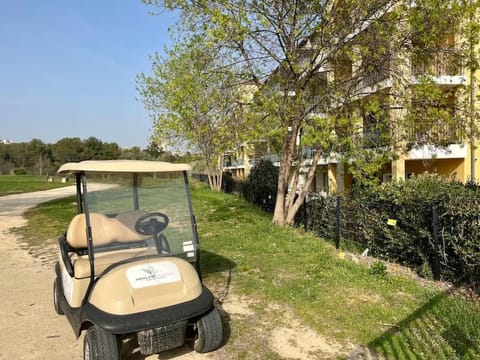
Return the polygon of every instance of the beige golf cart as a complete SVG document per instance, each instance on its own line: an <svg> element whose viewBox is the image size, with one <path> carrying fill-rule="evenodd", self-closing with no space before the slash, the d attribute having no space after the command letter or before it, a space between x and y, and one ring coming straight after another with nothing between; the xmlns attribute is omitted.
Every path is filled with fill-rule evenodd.
<svg viewBox="0 0 480 360"><path fill-rule="evenodd" d="M78 214L72 219L64 236L59 239L60 252L53 292L55 310L59 314L65 314L78 338L84 329L84 359L120 360L122 342L127 339L137 339L141 354L148 355L178 347L190 340L196 352L210 352L222 344L222 324L211 293L202 283L199 262L199 244L188 185L188 165L151 161L112 160L108 161L87 161L63 164L58 173L76 178ZM94 184L97 191L89 191Z"/></svg>

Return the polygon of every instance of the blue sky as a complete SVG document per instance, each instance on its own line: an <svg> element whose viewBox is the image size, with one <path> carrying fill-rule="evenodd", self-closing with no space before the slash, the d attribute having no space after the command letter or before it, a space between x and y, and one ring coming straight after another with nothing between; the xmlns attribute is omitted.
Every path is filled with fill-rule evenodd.
<svg viewBox="0 0 480 360"><path fill-rule="evenodd" d="M64 137L79 137L83 139L94 136L105 142L115 142L122 146L146 146L152 126L148 113L143 107L136 89L135 76L143 71L149 73L152 66L148 56L161 51L171 42L168 28L176 22L172 14L165 12L152 16L148 12L160 10L144 5L138 0L0 0L0 138L21 142L37 138L47 143L53 143Z"/></svg>

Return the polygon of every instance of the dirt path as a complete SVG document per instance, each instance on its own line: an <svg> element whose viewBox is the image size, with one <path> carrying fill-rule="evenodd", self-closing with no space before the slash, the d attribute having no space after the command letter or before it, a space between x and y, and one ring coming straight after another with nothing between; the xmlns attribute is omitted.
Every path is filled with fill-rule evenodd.
<svg viewBox="0 0 480 360"><path fill-rule="evenodd" d="M1 281L0 314L0 359L81 359L80 342L77 342L73 333L65 319L55 314L52 305L52 284L54 277L54 270L42 264L40 260L32 257L25 251L20 249L15 236L9 232L10 228L24 225L25 221L22 216L24 210L39 203L63 196L74 195L74 186L46 191L26 194L0 197L0 277Z"/></svg>
<svg viewBox="0 0 480 360"><path fill-rule="evenodd" d="M9 229L25 225L25 219L21 216L25 210L40 203L61 197L73 195L75 190L74 186L39 192L0 197L0 274L1 284L0 307L0 360L41 359L61 360L68 359L82 359L83 339L76 339L65 317L57 315L53 310L52 297L52 285L54 278L54 260L51 256L43 257L32 257L27 251L22 249L15 234L11 233ZM235 324L251 325L246 332L250 333L249 339L260 339L258 346L271 353L275 353L279 358L298 359L335 359L340 355L345 356L352 350L351 346L344 347L330 339L326 339L305 327L292 317L285 315L284 309L276 309L272 306L272 311L280 311L286 323L272 329L269 319L263 319L252 311L249 300L238 298L232 288L227 298L222 299L222 310L230 325L231 345L223 347L215 352L203 355L195 353L187 346L157 355L153 355L146 358L136 351L123 357L132 360L174 359L230 359L249 358L262 359L262 353L254 350L238 357L235 350L253 346L245 343L244 334L237 333L242 327Z"/></svg>

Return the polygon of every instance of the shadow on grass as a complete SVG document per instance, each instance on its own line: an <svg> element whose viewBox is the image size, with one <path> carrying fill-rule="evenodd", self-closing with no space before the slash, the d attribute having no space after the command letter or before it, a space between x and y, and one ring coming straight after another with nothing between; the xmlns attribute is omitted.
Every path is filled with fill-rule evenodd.
<svg viewBox="0 0 480 360"><path fill-rule="evenodd" d="M236 266L236 263L218 254L203 250L201 250L200 259L202 271L203 275L210 275L216 273L220 273L233 270Z"/></svg>
<svg viewBox="0 0 480 360"><path fill-rule="evenodd" d="M368 347L374 349L378 352L394 359L426 358L430 359L441 358L478 359L480 355L480 318L478 310L464 302L453 298L449 290L436 295L410 315L395 325L390 325L389 329L368 344Z"/></svg>
<svg viewBox="0 0 480 360"><path fill-rule="evenodd" d="M207 251L201 250L201 260L202 275L206 276L218 274L222 274L222 277L226 275L226 280L223 289L219 289L219 293L217 299L218 304L221 305L227 297L230 291L231 282L232 274L233 269L236 267L236 263L220 255ZM221 309L222 315L229 315Z"/></svg>

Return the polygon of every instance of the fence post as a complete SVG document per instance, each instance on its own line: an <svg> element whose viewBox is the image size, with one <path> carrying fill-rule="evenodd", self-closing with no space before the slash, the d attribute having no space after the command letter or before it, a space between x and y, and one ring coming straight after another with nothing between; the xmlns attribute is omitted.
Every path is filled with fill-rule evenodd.
<svg viewBox="0 0 480 360"><path fill-rule="evenodd" d="M434 250L434 261L433 276L434 280L440 280L440 259L439 255L440 251L439 230L438 204L438 202L434 200L432 207L432 225L434 245L435 249Z"/></svg>
<svg viewBox="0 0 480 360"><path fill-rule="evenodd" d="M308 229L307 218L307 208L306 195L303 201L303 209L304 227L304 228L305 233Z"/></svg>
<svg viewBox="0 0 480 360"><path fill-rule="evenodd" d="M339 249L340 241L340 217L341 197L339 194L336 198L336 209L335 216L336 220L335 225L335 236L334 234L335 245L336 249Z"/></svg>

